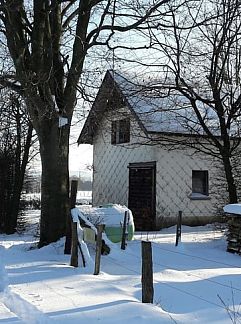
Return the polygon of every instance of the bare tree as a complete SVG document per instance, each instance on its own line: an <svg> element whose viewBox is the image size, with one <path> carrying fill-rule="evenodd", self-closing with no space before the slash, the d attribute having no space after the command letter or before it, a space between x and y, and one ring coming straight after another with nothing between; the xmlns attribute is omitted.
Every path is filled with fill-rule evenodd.
<svg viewBox="0 0 241 324"><path fill-rule="evenodd" d="M0 203L1 207L0 220L0 230L8 234L15 232L16 228L20 205L20 199L23 186L25 173L28 161L29 161L29 154L32 143L32 136L33 128L31 123L28 118L25 105L21 97L12 91L3 90L2 93L0 111L1 117L0 134L1 138L0 149L0 157L1 161L0 172L1 184Z"/></svg>
<svg viewBox="0 0 241 324"><path fill-rule="evenodd" d="M154 1L146 0L121 1L111 0L74 0L70 1L50 0L17 1L7 0L1 0L1 10L0 15L2 23L1 30L5 35L8 47L14 66L14 76L3 75L2 82L19 88L22 92L34 127L39 137L42 166L41 213L40 236L39 247L55 241L65 233L65 224L68 211L68 150L70 125L76 101L77 88L79 80L82 75L87 54L96 46L108 45L112 37L117 33L123 33L131 30L148 28L156 18L159 9L171 0L158 0Z"/></svg>
<svg viewBox="0 0 241 324"><path fill-rule="evenodd" d="M161 77L154 80L151 86L158 96L169 99L163 101L162 110L169 112L169 116L179 125L180 133L186 133L193 136L175 139L177 145L191 146L200 151L213 156L221 160L225 174L230 204L238 201L237 185L234 178L233 160L239 154L240 138L241 96L241 87L240 83L241 69L241 3L237 0L217 0L215 1L191 1L184 4L177 10L173 10L171 3L168 19L160 32L157 27L149 30L148 35L156 57L162 57L161 63L156 63L155 69L161 71ZM171 141L169 136L165 141Z"/></svg>

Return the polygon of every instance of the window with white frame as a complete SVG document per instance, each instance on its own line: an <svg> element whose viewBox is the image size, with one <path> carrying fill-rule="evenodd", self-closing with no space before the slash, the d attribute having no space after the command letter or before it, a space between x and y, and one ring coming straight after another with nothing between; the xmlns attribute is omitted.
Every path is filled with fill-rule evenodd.
<svg viewBox="0 0 241 324"><path fill-rule="evenodd" d="M117 144L126 143L130 142L130 119L128 118L124 118L126 119L112 121L111 138L111 143L113 144Z"/></svg>

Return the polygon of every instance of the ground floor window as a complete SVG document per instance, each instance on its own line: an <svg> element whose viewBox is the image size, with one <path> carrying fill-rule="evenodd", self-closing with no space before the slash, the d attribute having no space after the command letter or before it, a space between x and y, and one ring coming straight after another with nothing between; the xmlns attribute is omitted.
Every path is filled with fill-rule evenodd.
<svg viewBox="0 0 241 324"><path fill-rule="evenodd" d="M198 194L200 196L207 196L209 195L208 180L208 171L206 170L193 170L192 173L192 196L195 196L195 194L198 198Z"/></svg>

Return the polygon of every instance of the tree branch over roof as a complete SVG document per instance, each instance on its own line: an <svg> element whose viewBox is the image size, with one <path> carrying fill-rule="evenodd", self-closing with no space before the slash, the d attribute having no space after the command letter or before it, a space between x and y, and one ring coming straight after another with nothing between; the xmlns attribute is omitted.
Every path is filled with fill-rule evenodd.
<svg viewBox="0 0 241 324"><path fill-rule="evenodd" d="M108 25L101 25L89 32L88 36L86 37L87 41L90 45L91 47L91 41L92 39L95 35L100 33L100 31L109 31L107 30L113 31L124 32L136 29L142 25L150 16L162 6L167 3L171 1L169 0L163 0L159 1L154 5L149 8L143 16L137 16L137 20L133 23L129 25L125 26L115 25L113 23ZM124 16L122 13L122 17L128 17L128 11ZM116 14L116 17L118 17L118 14Z"/></svg>

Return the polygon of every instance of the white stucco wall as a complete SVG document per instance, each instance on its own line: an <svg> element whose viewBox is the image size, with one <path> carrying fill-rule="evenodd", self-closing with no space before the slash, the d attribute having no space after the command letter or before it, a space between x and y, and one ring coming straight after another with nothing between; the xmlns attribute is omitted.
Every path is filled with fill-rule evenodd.
<svg viewBox="0 0 241 324"><path fill-rule="evenodd" d="M222 200L222 195L226 196L223 191L218 199L217 184L219 187L219 194L221 178L217 182L217 177L221 170L216 165L218 163L211 158L196 154L192 154L192 150L177 150L169 151L162 149L157 149L155 152L157 163L156 199L157 211L157 215L159 219L159 223L161 226L163 221L166 222L166 218L171 218L170 222L176 222L172 221L177 215L179 210L183 212L184 223L188 224L203 223L209 222L214 217L218 216L217 209L223 206L225 200ZM192 170L208 170L209 176L209 199L203 200L195 200L191 198L192 188Z"/></svg>
<svg viewBox="0 0 241 324"><path fill-rule="evenodd" d="M93 165L94 169L93 178L93 204L96 206L108 203L116 203L128 205L128 192L129 172L128 168L129 163L156 161L156 204L157 224L161 226L165 224L169 225L174 223L179 210L183 212L184 223L192 224L209 222L210 218L217 215L217 207L221 207L222 201L217 201L217 190L216 186L218 171L213 160L205 157L191 154L191 150L175 150L169 151L160 146L156 146L136 145L137 142L142 142L141 138L145 135L140 130L135 120L131 120L131 127L132 131L130 144L126 145L111 145L111 118L103 120L98 132L94 139L94 158ZM209 200L193 200L189 198L192 190L192 170L209 170Z"/></svg>
<svg viewBox="0 0 241 324"><path fill-rule="evenodd" d="M93 204L98 205L112 202L128 205L128 190L129 172L128 168L129 163L138 162L144 162L153 161L154 157L154 150L152 146L134 145L140 141L140 137L133 137L133 133L138 127L138 135L143 134L139 129L138 125L133 121L131 121L131 130L132 128L131 142L126 145L111 145L111 119L106 120L105 118L102 122L97 135L94 139L93 160Z"/></svg>

